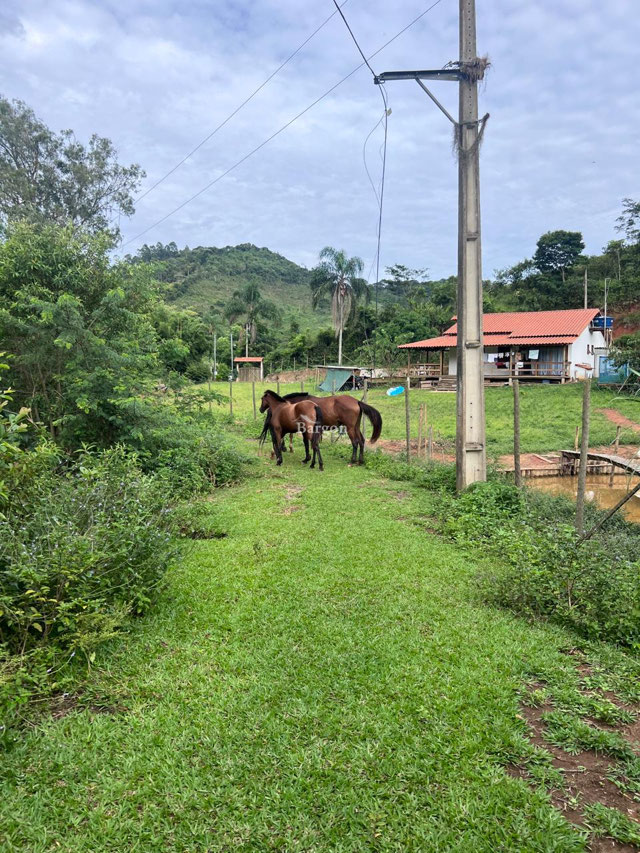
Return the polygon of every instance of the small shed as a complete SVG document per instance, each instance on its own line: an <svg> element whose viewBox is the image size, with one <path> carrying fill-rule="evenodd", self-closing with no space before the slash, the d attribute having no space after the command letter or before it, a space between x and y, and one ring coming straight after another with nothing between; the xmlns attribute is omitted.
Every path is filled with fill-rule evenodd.
<svg viewBox="0 0 640 853"><path fill-rule="evenodd" d="M324 380L319 386L320 390L331 393L336 393L340 391L354 390L358 388L362 387L362 368L354 366L332 365L325 365L326 375Z"/></svg>
<svg viewBox="0 0 640 853"><path fill-rule="evenodd" d="M234 362L237 366L238 374L238 381L243 381L250 382L263 380L263 357L242 356L244 357L234 357Z"/></svg>

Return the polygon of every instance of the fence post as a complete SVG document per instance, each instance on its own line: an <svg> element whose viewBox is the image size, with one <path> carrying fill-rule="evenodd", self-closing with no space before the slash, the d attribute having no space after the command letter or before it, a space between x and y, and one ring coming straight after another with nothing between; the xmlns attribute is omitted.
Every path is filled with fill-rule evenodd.
<svg viewBox="0 0 640 853"><path fill-rule="evenodd" d="M576 426L575 430L574 445L574 450L577 451L579 446L579 426Z"/></svg>
<svg viewBox="0 0 640 853"><path fill-rule="evenodd" d="M256 405L255 386L255 381L256 380L252 381L252 395L253 411L254 421L257 417Z"/></svg>
<svg viewBox="0 0 640 853"><path fill-rule="evenodd" d="M420 404L419 408L418 419L418 426L417 449L417 454L418 460L421 456L422 452L423 421L423 404Z"/></svg>
<svg viewBox="0 0 640 853"><path fill-rule="evenodd" d="M410 411L409 402L410 380L409 375L407 375L405 389L405 408L406 430L406 443L407 463L410 464Z"/></svg>
<svg viewBox="0 0 640 853"><path fill-rule="evenodd" d="M232 378L230 378L229 383L229 399L230 411L230 415L233 416L233 395L232 397L233 382Z"/></svg>
<svg viewBox="0 0 640 853"><path fill-rule="evenodd" d="M522 486L521 464L520 453L520 406L519 383L519 379L514 379L512 385L513 389L514 405L514 464L515 484L518 489Z"/></svg>
<svg viewBox="0 0 640 853"><path fill-rule="evenodd" d="M430 462L432 458L433 442L433 426L429 424L428 431L427 457L427 460Z"/></svg>
<svg viewBox="0 0 640 853"><path fill-rule="evenodd" d="M618 456L619 448L619 437L620 439L621 426L617 424L616 432L616 436L614 444L614 455ZM609 486L612 487L614 483L614 475L615 467L612 463L611 467L609 479Z"/></svg>
<svg viewBox="0 0 640 853"><path fill-rule="evenodd" d="M280 395L280 380L278 375L277 382L277 394Z"/></svg>
<svg viewBox="0 0 640 853"><path fill-rule="evenodd" d="M584 386L582 416L582 429L580 449L580 459L578 475L577 501L576 508L576 530L581 537L584 532L584 510L589 440L590 404L590 400L591 380L585 377Z"/></svg>

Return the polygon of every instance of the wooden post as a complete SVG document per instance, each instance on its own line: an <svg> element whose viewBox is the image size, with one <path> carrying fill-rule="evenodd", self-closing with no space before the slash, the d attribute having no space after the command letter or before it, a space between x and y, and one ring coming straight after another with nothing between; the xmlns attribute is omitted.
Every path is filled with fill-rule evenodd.
<svg viewBox="0 0 640 853"><path fill-rule="evenodd" d="M280 380L278 375L277 382L277 394L280 395Z"/></svg>
<svg viewBox="0 0 640 853"><path fill-rule="evenodd" d="M405 408L406 430L406 443L407 463L410 464L410 411L409 402L410 380L409 375L407 375L405 389Z"/></svg>
<svg viewBox="0 0 640 853"><path fill-rule="evenodd" d="M579 426L576 426L575 430L574 445L574 450L577 451L579 446Z"/></svg>
<svg viewBox="0 0 640 853"><path fill-rule="evenodd" d="M418 426L417 449L417 457L420 458L422 449L423 422L423 404L420 404L419 408L418 419Z"/></svg>
<svg viewBox="0 0 640 853"><path fill-rule="evenodd" d="M576 527L577 531L580 536L584 533L584 510L588 456L590 411L590 401L591 379L584 379L584 387L582 417L582 429L580 449L580 461L578 475L577 504L576 507Z"/></svg>
<svg viewBox="0 0 640 853"><path fill-rule="evenodd" d="M252 395L253 411L254 421L257 417L256 403L255 386L255 381L252 381Z"/></svg>
<svg viewBox="0 0 640 853"><path fill-rule="evenodd" d="M427 456L427 460L430 462L432 458L433 446L433 426L429 424L428 431Z"/></svg>
<svg viewBox="0 0 640 853"><path fill-rule="evenodd" d="M229 399L230 411L230 415L233 416L233 398L232 393L233 385L233 381L231 378L229 381Z"/></svg>
<svg viewBox="0 0 640 853"><path fill-rule="evenodd" d="M616 436L614 444L614 455L618 456L619 448L619 437L620 439L621 426L617 424L616 432ZM609 479L609 486L612 487L614 483L614 475L615 467L612 463L611 467Z"/></svg>
<svg viewBox="0 0 640 853"><path fill-rule="evenodd" d="M519 489L522 485L522 480L520 458L520 407L519 380L514 379L513 384L514 406L514 462L515 484Z"/></svg>

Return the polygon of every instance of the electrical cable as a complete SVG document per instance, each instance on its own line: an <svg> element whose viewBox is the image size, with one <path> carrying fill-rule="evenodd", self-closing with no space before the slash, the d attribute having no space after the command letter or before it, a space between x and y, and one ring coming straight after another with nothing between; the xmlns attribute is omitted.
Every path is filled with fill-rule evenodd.
<svg viewBox="0 0 640 853"><path fill-rule="evenodd" d="M167 214L122 244L120 248L124 248L134 242L181 210L241 165L304 115L367 64L362 62L286 123L210 182ZM372 59L403 34L443 0L436 0L434 2L368 57L368 61Z"/></svg>
<svg viewBox="0 0 640 853"><path fill-rule="evenodd" d="M263 82L202 140L174 166L151 186L133 201L137 203L149 194L169 177L195 153L211 139L261 91L326 25L338 12L334 11L266 78ZM346 5L349 0L344 0L342 5Z"/></svg>

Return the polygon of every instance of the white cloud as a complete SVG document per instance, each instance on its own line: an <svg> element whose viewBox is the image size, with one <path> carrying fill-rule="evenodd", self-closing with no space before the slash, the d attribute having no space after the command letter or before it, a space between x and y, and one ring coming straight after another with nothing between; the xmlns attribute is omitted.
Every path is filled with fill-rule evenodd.
<svg viewBox="0 0 640 853"><path fill-rule="evenodd" d="M176 163L264 79L331 12L331 4L301 4L296 0L226 0L214 4L195 0L138 0L95 3L90 0L28 0L4 5L0 18L4 95L23 99L53 128L73 127L82 138L95 131L114 140L123 162L140 161L151 184ZM591 0L488 0L478 7L479 50L490 54L493 66L481 93L481 110L491 112L482 151L483 254L485 275L532 253L538 235L552 228L582 229L589 251L597 251L611 236L622 196L638 196L638 148L635 141L640 115L633 74L640 24L625 0L601 4ZM376 202L362 165L362 143L381 114L381 100L366 69L360 71L235 171L140 240L196 245L250 242L266 245L310 266L324 244L338 245L363 257L368 270L375 248ZM389 83L390 104L388 165L383 228L383 265L399 261L445 275L455 271L457 178L449 123L413 83ZM342 23L335 17L255 99L172 176L139 204L137 215L123 226L126 239L138 234L221 173L357 65L360 59ZM377 70L440 66L457 54L457 3L444 1L372 61ZM395 3L350 1L344 9L364 49L371 53L427 6L417 0L399 0ZM378 177L380 129L368 144L368 164ZM458 102L453 84L438 84L437 93L454 113Z"/></svg>

